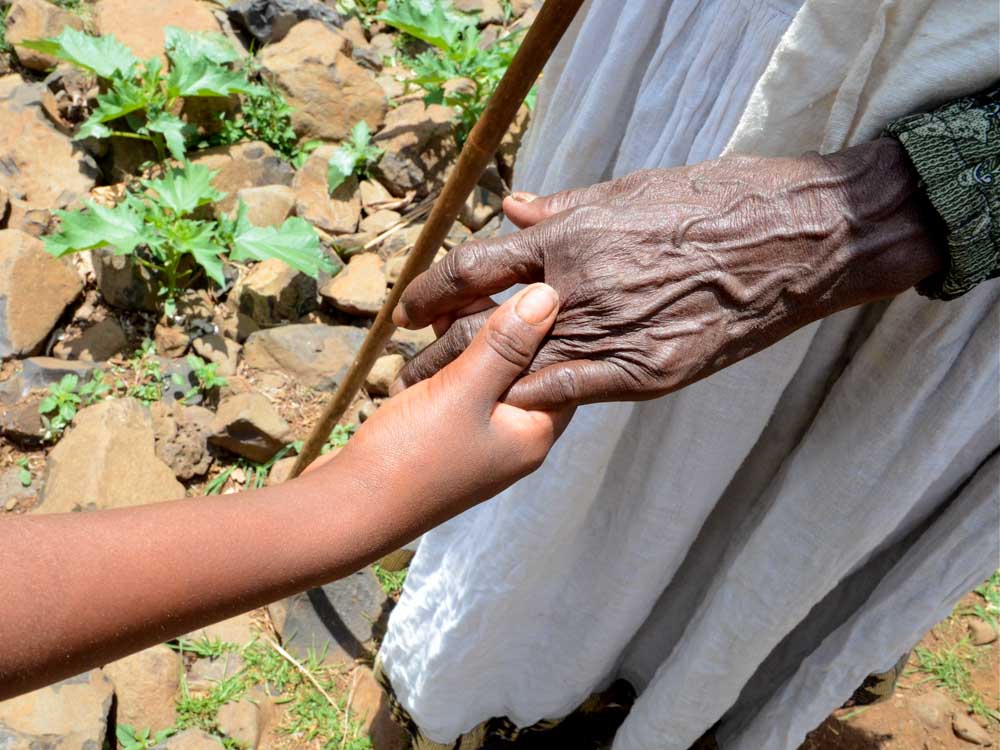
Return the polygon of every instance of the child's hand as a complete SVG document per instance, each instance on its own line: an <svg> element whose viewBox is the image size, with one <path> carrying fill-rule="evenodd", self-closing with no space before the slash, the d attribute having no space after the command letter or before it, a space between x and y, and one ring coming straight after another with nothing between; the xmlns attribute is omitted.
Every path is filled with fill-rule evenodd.
<svg viewBox="0 0 1000 750"><path fill-rule="evenodd" d="M555 320L558 307L557 293L545 284L532 284L496 310L465 352L433 376L394 396L366 423L337 458L351 456L368 465L376 458L380 470L368 473L374 482L395 484L399 491L419 501L435 504L427 511L437 517L439 510L450 515L496 494L538 467L570 419L573 409L551 412L523 410L499 401L513 382L524 372Z"/></svg>

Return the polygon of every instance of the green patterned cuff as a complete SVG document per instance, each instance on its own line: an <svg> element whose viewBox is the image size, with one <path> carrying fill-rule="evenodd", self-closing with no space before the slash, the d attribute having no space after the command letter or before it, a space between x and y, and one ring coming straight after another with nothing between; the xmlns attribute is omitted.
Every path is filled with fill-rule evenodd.
<svg viewBox="0 0 1000 750"><path fill-rule="evenodd" d="M949 263L947 270L924 281L917 288L922 295L937 299L955 299L985 280L1000 276L1000 84L984 92L952 102L931 112L904 117L887 126L886 134L898 139L910 157L928 197L947 228Z"/></svg>

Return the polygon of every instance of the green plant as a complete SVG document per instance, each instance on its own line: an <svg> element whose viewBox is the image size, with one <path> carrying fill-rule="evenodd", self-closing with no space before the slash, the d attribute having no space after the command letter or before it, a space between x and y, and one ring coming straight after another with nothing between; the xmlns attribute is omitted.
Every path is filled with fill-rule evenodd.
<svg viewBox="0 0 1000 750"><path fill-rule="evenodd" d="M407 570L395 571L389 571L384 569L379 563L375 563L372 567L380 585L386 594L393 595L401 592L404 586L407 574Z"/></svg>
<svg viewBox="0 0 1000 750"><path fill-rule="evenodd" d="M22 457L16 462L19 468L18 477L21 485L26 488L31 486L33 480L27 457Z"/></svg>
<svg viewBox="0 0 1000 750"><path fill-rule="evenodd" d="M482 113L489 99L513 58L519 45L519 33L508 34L483 49L475 15L461 12L452 7L451 0L390 0L387 10L378 16L379 20L428 44L431 48L413 56L404 57L403 61L416 75L405 82L407 87L416 86L424 90L424 103L444 104L457 110L457 136L463 142Z"/></svg>
<svg viewBox="0 0 1000 750"><path fill-rule="evenodd" d="M163 394L163 377L160 361L156 358L155 343L149 338L143 340L139 348L129 359L126 367L115 367L111 370L118 376L114 385L115 393L138 399L147 405L160 400Z"/></svg>
<svg viewBox="0 0 1000 750"><path fill-rule="evenodd" d="M6 37L6 20L10 10L10 6L8 5L4 7L0 7L0 54L10 53L14 49L8 41Z"/></svg>
<svg viewBox="0 0 1000 750"><path fill-rule="evenodd" d="M1000 619L1000 571L997 571L985 582L979 587L975 589L975 593L984 599L984 604L978 604L972 609L979 617L996 628Z"/></svg>
<svg viewBox="0 0 1000 750"><path fill-rule="evenodd" d="M359 19L366 27L370 25L378 11L378 0L337 0L336 7L341 14L353 16Z"/></svg>
<svg viewBox="0 0 1000 750"><path fill-rule="evenodd" d="M143 191L130 191L113 209L90 202L81 211L58 211L62 230L45 238L46 251L57 257L109 245L117 255L130 255L141 265L151 270L160 281L160 296L170 305L181 290L191 285L201 272L220 286L226 285L222 266L225 260L241 261L279 258L289 266L315 278L321 270L332 271L334 267L322 252L317 234L306 221L297 217L289 218L279 227L255 227L248 221L246 205L241 202L235 218L204 219L195 217L201 209L226 196L210 184L216 173L203 165L185 162L179 167L171 167L158 179L139 181Z"/></svg>
<svg viewBox="0 0 1000 750"><path fill-rule="evenodd" d="M119 750L147 750L161 744L178 731L175 726L153 734L149 728L138 730L130 725L119 723L116 727L116 734Z"/></svg>
<svg viewBox="0 0 1000 750"><path fill-rule="evenodd" d="M176 159L183 160L188 142L195 130L174 113L181 99L197 97L228 97L232 95L257 93L258 87L251 83L244 72L227 67L239 59L239 55L221 34L191 33L175 27L166 27L166 55L171 66L168 74L157 56L143 63L130 49L110 35L96 37L66 26L57 38L23 41L24 46L64 60L97 76L103 87L97 98L97 106L78 131L76 139L118 137L139 139L153 144L161 161L168 152Z"/></svg>
<svg viewBox="0 0 1000 750"><path fill-rule="evenodd" d="M915 650L918 670L927 674L929 680L951 692L956 698L968 706L970 710L979 715L1000 721L1000 712L989 706L972 682L972 670L977 665L978 655L967 638L951 646L946 646L936 651L921 647Z"/></svg>
<svg viewBox="0 0 1000 750"><path fill-rule="evenodd" d="M79 376L72 374L66 374L59 382L50 385L48 395L39 402L38 410L41 416L46 441L58 438L75 417L82 400L77 391L79 383Z"/></svg>
<svg viewBox="0 0 1000 750"><path fill-rule="evenodd" d="M336 150L329 159L327 172L328 188L332 194L352 174L367 175L368 170L383 155L383 150L373 144L371 132L367 123L363 120L356 124L352 130L350 139Z"/></svg>
<svg viewBox="0 0 1000 750"><path fill-rule="evenodd" d="M220 114L220 131L208 141L208 145L228 145L246 140L263 141L296 167L301 167L310 153L320 145L320 141L309 141L300 144L291 122L292 110L279 90L271 83L265 80L244 96L240 112L234 118Z"/></svg>
<svg viewBox="0 0 1000 750"><path fill-rule="evenodd" d="M186 403L190 403L200 394L207 396L213 393L217 388L227 385L227 379L217 374L218 363L207 363L201 358L195 355L188 355L186 360L195 378L196 384L185 392L182 398ZM183 387L188 386L188 381L179 373L174 373L172 379L178 386Z"/></svg>

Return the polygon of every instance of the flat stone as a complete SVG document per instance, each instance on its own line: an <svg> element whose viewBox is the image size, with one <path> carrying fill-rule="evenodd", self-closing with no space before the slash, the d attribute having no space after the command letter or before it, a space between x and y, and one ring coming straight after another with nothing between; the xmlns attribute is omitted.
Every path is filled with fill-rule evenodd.
<svg viewBox="0 0 1000 750"><path fill-rule="evenodd" d="M263 44L279 42L285 38L294 26L305 20L312 20L321 22L334 30L344 25L344 18L332 8L314 0L240 0L227 7L226 13L234 27L242 29L259 42Z"/></svg>
<svg viewBox="0 0 1000 750"><path fill-rule="evenodd" d="M107 738L108 721L113 699L113 685L100 669L88 672L0 703L0 746L6 750L40 750L44 748L63 750L97 750L104 747Z"/></svg>
<svg viewBox="0 0 1000 750"><path fill-rule="evenodd" d="M398 200L378 181L369 179L361 181L360 186L360 196L362 204L365 210L371 213L379 210L387 204L391 204Z"/></svg>
<svg viewBox="0 0 1000 750"><path fill-rule="evenodd" d="M344 270L324 283L319 290L322 298L335 308L350 314L373 317L378 313L387 295L387 284L384 268L384 263L376 253L362 253L352 257Z"/></svg>
<svg viewBox="0 0 1000 750"><path fill-rule="evenodd" d="M266 47L259 56L263 69L285 95L292 108L292 125L301 138L339 141L348 137L352 128L363 119L374 133L381 127L386 115L387 103L385 95L372 73L356 63L351 56L352 46L347 36L317 20L308 20L294 26L283 41Z"/></svg>
<svg viewBox="0 0 1000 750"><path fill-rule="evenodd" d="M106 318L83 331L79 335L59 341L53 348L53 353L57 358L93 362L102 362L109 359L124 350L128 343L128 339L122 326L114 318Z"/></svg>
<svg viewBox="0 0 1000 750"><path fill-rule="evenodd" d="M986 747L992 746L993 742L989 731L973 720L974 719L964 712L956 711L952 717L952 728L955 735L960 739L971 744Z"/></svg>
<svg viewBox="0 0 1000 750"><path fill-rule="evenodd" d="M39 406L42 398L42 394L37 394L11 404L0 404L0 434L12 442L25 447L38 447L44 443L46 431L39 412Z"/></svg>
<svg viewBox="0 0 1000 750"><path fill-rule="evenodd" d="M377 628L383 629L389 613L388 600L371 570L367 568L325 586L294 596L288 600L288 613L284 627L286 646L294 653L303 653L313 647L319 652L327 646L327 663L348 663L364 655Z"/></svg>
<svg viewBox="0 0 1000 750"><path fill-rule="evenodd" d="M327 391L334 390L346 373L365 336L364 330L350 326L329 326L321 324L296 324L256 332L248 338L244 348L244 359L247 365L255 369L280 372L294 378L303 385Z"/></svg>
<svg viewBox="0 0 1000 750"><path fill-rule="evenodd" d="M932 730L947 725L956 706L943 692L932 690L924 694L913 697L907 701L910 710L920 721L923 725Z"/></svg>
<svg viewBox="0 0 1000 750"><path fill-rule="evenodd" d="M385 152L373 171L379 180L393 195L401 196L412 190L420 197L442 187L449 170L457 157L458 149L454 136L453 110L440 105L426 105L421 101L409 101L390 111L386 117L384 129L375 137L375 144Z"/></svg>
<svg viewBox="0 0 1000 750"><path fill-rule="evenodd" d="M996 627L989 623L977 617L974 617L969 620L969 629L972 642L974 646L983 646L988 645L996 641L998 636Z"/></svg>
<svg viewBox="0 0 1000 750"><path fill-rule="evenodd" d="M163 62L167 62L164 53L166 27L172 26L193 32L208 32L221 33L221 27L208 5L197 0L143 0L139 2L132 0L99 0L94 7L94 25L100 34L111 34L126 45L143 61L158 56Z"/></svg>
<svg viewBox="0 0 1000 750"><path fill-rule="evenodd" d="M291 426L283 420L269 400L263 395L256 393L246 393L228 397L221 403L212 424L212 433L209 439L210 443L257 462L264 462L271 458L294 437Z"/></svg>
<svg viewBox="0 0 1000 750"><path fill-rule="evenodd" d="M200 729L188 729L169 738L164 742L155 746L152 750L218 750L221 745L216 738Z"/></svg>
<svg viewBox="0 0 1000 750"><path fill-rule="evenodd" d="M58 36L66 26L82 31L84 25L81 17L44 0L12 0L6 19L6 40L14 46L14 51L21 65L31 70L40 71L50 70L59 64L60 60L49 55L21 46L20 42Z"/></svg>
<svg viewBox="0 0 1000 750"><path fill-rule="evenodd" d="M175 478L172 470L155 455L153 426L149 412L134 398L107 400L81 410L77 415L72 426L49 454L39 506L35 512L51 513L133 506L157 501L176 499L185 496L185 489Z"/></svg>
<svg viewBox="0 0 1000 750"><path fill-rule="evenodd" d="M244 748L256 748L260 740L262 728L262 720L261 711L257 704L247 699L243 699L236 702L227 703L220 708L217 715L217 723L221 732L227 736L241 743Z"/></svg>
<svg viewBox="0 0 1000 750"><path fill-rule="evenodd" d="M377 235L391 228L399 223L402 218L401 214L395 211L386 209L376 211L363 219L360 224L361 231Z"/></svg>
<svg viewBox="0 0 1000 750"><path fill-rule="evenodd" d="M227 146L221 146L201 151L191 160L218 172L211 183L228 196L215 204L216 215L229 214L236 208L239 191L247 188L274 185L291 186L294 176L294 168L274 153L271 147L261 142L246 142Z"/></svg>
<svg viewBox="0 0 1000 750"><path fill-rule="evenodd" d="M331 195L328 190L327 165L330 157L338 148L334 146L322 146L313 152L297 174L293 183L296 195L295 211L297 215L305 219L321 230L333 234L348 234L356 231L361 217L361 204L358 179L353 175L347 178Z"/></svg>
<svg viewBox="0 0 1000 750"><path fill-rule="evenodd" d="M389 389L406 362L401 354L388 354L378 358L367 377L365 386L369 393L378 396L385 396L389 394Z"/></svg>
<svg viewBox="0 0 1000 750"><path fill-rule="evenodd" d="M67 306L81 291L82 283L76 272L69 264L46 253L43 244L37 239L17 230L0 230L0 359L31 354L40 348Z"/></svg>
<svg viewBox="0 0 1000 750"><path fill-rule="evenodd" d="M237 196L237 202L242 201L247 207L247 215L251 224L262 227L271 226L278 227L289 217L295 205L295 193L293 189L285 185L264 185L264 186L245 188L238 191Z"/></svg>
<svg viewBox="0 0 1000 750"><path fill-rule="evenodd" d="M182 666L181 655L165 645L157 645L103 666L103 670L113 684L117 701L117 721L138 728L149 728L153 733L171 726L175 723L175 700L179 687L179 677Z"/></svg>
<svg viewBox="0 0 1000 750"><path fill-rule="evenodd" d="M240 312L252 319L258 326L266 328L278 326L289 321L293 321L318 308L316 280L292 268L279 259L273 258L255 264L238 284L232 294Z"/></svg>

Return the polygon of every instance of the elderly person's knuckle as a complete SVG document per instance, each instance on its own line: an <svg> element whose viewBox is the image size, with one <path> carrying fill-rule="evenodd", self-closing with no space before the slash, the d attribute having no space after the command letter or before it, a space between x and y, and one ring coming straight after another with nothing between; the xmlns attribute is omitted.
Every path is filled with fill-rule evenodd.
<svg viewBox="0 0 1000 750"><path fill-rule="evenodd" d="M450 291L459 293L469 288L474 282L477 274L485 259L485 250L481 243L473 242L461 246L452 251L447 255L442 263L442 272L446 284Z"/></svg>

